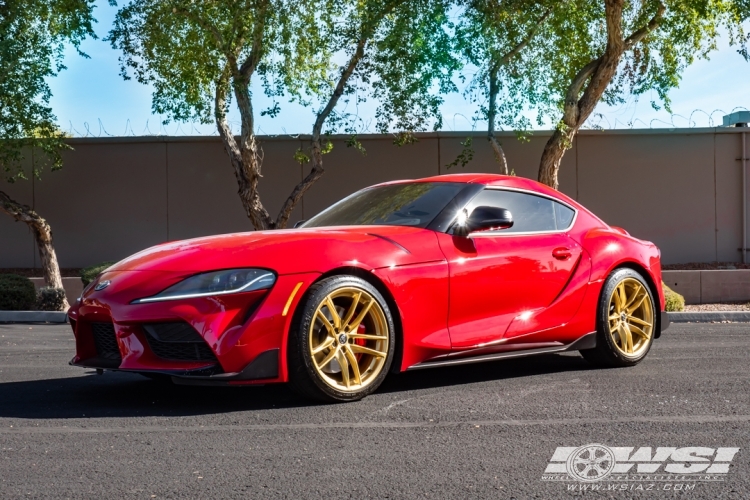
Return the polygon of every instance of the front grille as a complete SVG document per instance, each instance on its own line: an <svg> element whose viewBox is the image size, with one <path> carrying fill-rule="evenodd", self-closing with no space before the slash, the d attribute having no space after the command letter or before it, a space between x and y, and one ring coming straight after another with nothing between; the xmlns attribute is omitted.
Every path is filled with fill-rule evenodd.
<svg viewBox="0 0 750 500"><path fill-rule="evenodd" d="M97 323L91 323L91 327L98 356L103 359L121 362L122 360L117 341L113 324L111 323L95 322Z"/></svg>
<svg viewBox="0 0 750 500"><path fill-rule="evenodd" d="M143 326L149 346L156 356L166 360L183 361L196 361L217 362L215 355L202 337L188 323L163 323L147 324Z"/></svg>

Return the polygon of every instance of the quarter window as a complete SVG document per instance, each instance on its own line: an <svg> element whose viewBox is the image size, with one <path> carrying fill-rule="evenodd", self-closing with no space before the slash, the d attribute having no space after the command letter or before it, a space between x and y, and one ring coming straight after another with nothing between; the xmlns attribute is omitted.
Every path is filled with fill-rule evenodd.
<svg viewBox="0 0 750 500"><path fill-rule="evenodd" d="M474 198L466 208L469 213L477 206L490 206L508 209L513 214L514 226L500 231L503 233L544 232L568 229L576 212L566 206L544 197L522 192L491 189L485 189Z"/></svg>
<svg viewBox="0 0 750 500"><path fill-rule="evenodd" d="M561 230L568 229L572 222L575 214L574 210L560 203L553 202L555 209L556 224L558 229Z"/></svg>

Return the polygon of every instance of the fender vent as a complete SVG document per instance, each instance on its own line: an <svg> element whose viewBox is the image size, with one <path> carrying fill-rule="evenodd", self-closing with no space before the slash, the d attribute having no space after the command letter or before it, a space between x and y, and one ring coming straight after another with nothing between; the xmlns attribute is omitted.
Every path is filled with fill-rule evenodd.
<svg viewBox="0 0 750 500"><path fill-rule="evenodd" d="M187 323L178 322L176 323L161 323L147 324L143 326L149 346L156 356L166 360L181 361L196 361L217 362L215 355L200 334Z"/></svg>

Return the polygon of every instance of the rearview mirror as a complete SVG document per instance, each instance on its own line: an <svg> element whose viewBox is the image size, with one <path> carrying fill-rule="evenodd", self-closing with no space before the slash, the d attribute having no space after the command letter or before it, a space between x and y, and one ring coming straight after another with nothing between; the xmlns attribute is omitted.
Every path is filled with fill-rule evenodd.
<svg viewBox="0 0 750 500"><path fill-rule="evenodd" d="M484 206L480 206L475 208L462 224L459 222L456 228L456 234L463 235L467 235L471 233L481 231L506 229L512 227L514 223L512 217L512 213L508 210L503 208Z"/></svg>

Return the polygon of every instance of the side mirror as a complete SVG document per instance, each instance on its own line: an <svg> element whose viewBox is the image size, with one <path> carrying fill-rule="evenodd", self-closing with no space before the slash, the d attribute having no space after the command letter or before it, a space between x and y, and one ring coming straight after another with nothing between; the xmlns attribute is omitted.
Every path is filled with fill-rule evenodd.
<svg viewBox="0 0 750 500"><path fill-rule="evenodd" d="M467 235L474 232L489 230L507 229L514 225L511 212L507 209L487 206L479 206L474 209L466 219L458 234Z"/></svg>
<svg viewBox="0 0 750 500"><path fill-rule="evenodd" d="M293 228L297 228L304 224L308 220L299 220L294 224Z"/></svg>

